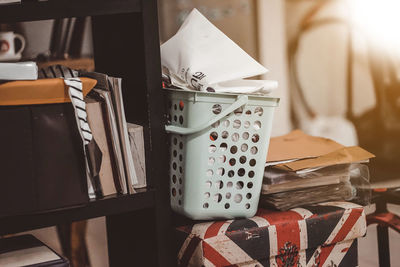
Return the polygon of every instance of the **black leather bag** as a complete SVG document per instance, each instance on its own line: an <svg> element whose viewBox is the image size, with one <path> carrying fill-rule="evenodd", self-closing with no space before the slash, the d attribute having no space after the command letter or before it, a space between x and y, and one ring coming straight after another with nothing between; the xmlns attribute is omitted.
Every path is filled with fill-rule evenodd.
<svg viewBox="0 0 400 267"><path fill-rule="evenodd" d="M59 208L76 205L81 205L88 202L88 193L84 154L82 141L76 125L74 112L71 104L67 103L57 104L6 107L0 107L0 124L3 128L0 132L0 166L1 170L0 187L0 216L22 213L27 213Z"/></svg>
<svg viewBox="0 0 400 267"><path fill-rule="evenodd" d="M0 217L5 216L40 212L74 206L86 205L89 200L87 174L83 142L77 124L73 107L69 101L69 97L63 81L59 79L48 79L29 82L13 82L0 85L0 185ZM88 79L83 82L84 96L95 86L96 81Z"/></svg>

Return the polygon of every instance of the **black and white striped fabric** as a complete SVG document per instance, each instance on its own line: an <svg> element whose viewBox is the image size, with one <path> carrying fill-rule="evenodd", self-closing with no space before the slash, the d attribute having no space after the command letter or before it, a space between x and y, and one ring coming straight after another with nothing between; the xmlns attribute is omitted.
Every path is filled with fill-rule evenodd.
<svg viewBox="0 0 400 267"><path fill-rule="evenodd" d="M74 70L65 66L57 64L58 65L53 65L43 68L40 69L38 75L40 79L51 78L65 78L78 77L80 73L76 70Z"/></svg>
<svg viewBox="0 0 400 267"><path fill-rule="evenodd" d="M77 122L78 128L80 132L83 141L85 145L88 145L93 138L91 130L87 121L86 104L84 101L84 98L82 88L82 81L78 78L64 78L64 82L68 87L69 96L75 111L75 115Z"/></svg>

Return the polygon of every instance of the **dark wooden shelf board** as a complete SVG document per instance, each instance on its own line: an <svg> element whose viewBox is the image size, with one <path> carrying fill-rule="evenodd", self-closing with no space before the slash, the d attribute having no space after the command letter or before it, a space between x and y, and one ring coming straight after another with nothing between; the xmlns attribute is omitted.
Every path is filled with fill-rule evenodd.
<svg viewBox="0 0 400 267"><path fill-rule="evenodd" d="M37 214L31 214L3 217L0 218L0 235L15 233L51 226L67 222L76 221L128 212L154 207L155 199L155 190L140 189L137 193L130 195L109 196L102 199L90 201L88 205L79 207L74 207Z"/></svg>
<svg viewBox="0 0 400 267"><path fill-rule="evenodd" d="M21 4L0 5L0 23L5 23L25 21L29 21L61 18L70 17L78 17L102 15L106 15L126 13L141 12L141 0L49 0L45 1L29 0L22 0Z"/></svg>

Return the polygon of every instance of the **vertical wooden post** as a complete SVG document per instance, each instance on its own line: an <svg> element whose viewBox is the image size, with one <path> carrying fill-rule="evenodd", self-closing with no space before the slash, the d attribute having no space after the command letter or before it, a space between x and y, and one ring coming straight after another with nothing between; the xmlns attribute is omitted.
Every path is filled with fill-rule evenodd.
<svg viewBox="0 0 400 267"><path fill-rule="evenodd" d="M137 217L134 213L107 217L107 228L109 240L110 262L111 266L122 266L115 263L125 263L119 257L132 259L125 264L137 263L129 253L125 256L121 255L121 246L129 246L129 241L131 237L131 247L134 242L142 242L134 237L146 230L146 236L156 237L148 254L141 250L139 257L149 257L156 258L159 266L173 266L173 258L171 246L171 212L169 204L169 193L167 139L164 127L165 121L164 98L161 86L161 69L158 30L157 7L157 0L141 0L142 12L92 17L94 51L96 71L123 78L122 87L126 117L128 122L139 124L144 127L146 158L146 166L148 187L156 189L155 208ZM113 236L117 236L124 241L120 242ZM130 228L128 232L124 229L128 224ZM149 228L152 224L150 220L154 221L153 229ZM152 254L156 252L157 258ZM143 225L144 220L147 224Z"/></svg>

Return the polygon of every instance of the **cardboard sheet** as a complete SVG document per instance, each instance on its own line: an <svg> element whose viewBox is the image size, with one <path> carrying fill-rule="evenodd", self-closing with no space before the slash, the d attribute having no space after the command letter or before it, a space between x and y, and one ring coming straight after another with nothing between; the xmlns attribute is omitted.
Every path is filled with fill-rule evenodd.
<svg viewBox="0 0 400 267"><path fill-rule="evenodd" d="M66 103L71 102L68 92L68 87L64 84L64 80L61 78L53 78L49 79L42 79L31 81L12 81L0 84L0 106L25 105L47 104L62 103ZM81 78L83 89L83 95L86 96L92 89L96 85L97 81L89 78Z"/></svg>
<svg viewBox="0 0 400 267"><path fill-rule="evenodd" d="M296 171L305 169L309 168L313 168L325 166L329 166L339 164L345 164L349 163L362 162L370 159L371 158L375 157L373 154L357 146L351 147L344 147L337 150L333 152L314 158L310 158L282 164L276 165L275 167L285 170L290 171Z"/></svg>
<svg viewBox="0 0 400 267"><path fill-rule="evenodd" d="M267 162L275 162L291 160L296 159L301 159L318 157L332 152L337 150L343 148L344 146L332 140L325 138L321 137L317 137L311 136L306 134L300 130L295 130L287 134L282 136L271 138L269 148L267 159Z"/></svg>

